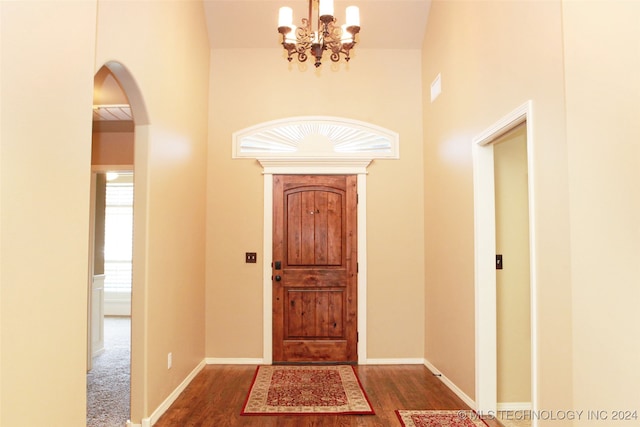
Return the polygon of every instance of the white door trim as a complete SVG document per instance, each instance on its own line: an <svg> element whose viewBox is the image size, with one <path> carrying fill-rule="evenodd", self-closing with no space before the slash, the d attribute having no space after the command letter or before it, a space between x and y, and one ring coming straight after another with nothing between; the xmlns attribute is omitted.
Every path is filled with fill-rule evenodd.
<svg viewBox="0 0 640 427"><path fill-rule="evenodd" d="M532 101L529 100L495 123L473 139L474 195L475 284L475 341L476 359L475 363L476 409L482 413L496 413L497 406L496 297L496 276L495 265L496 241L494 171L493 142L510 130L526 121L527 145L529 215L531 321L531 388L532 410L537 410L537 286L536 215L536 201L534 167L535 142L533 132ZM533 427L537 425L537 420L533 420Z"/></svg>

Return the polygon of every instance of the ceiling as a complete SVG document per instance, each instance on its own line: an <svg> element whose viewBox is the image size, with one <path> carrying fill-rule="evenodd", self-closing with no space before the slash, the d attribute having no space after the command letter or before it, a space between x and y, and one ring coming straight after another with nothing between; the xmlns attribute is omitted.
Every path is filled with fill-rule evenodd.
<svg viewBox="0 0 640 427"><path fill-rule="evenodd" d="M308 14L308 0L203 0L211 49L256 48L277 48L281 40L277 29L278 11L281 6L288 6L293 9L294 25L300 25L300 20ZM357 49L421 49L431 0L334 0L335 16L339 24L344 23L346 6L357 5L360 10L361 29Z"/></svg>
<svg viewBox="0 0 640 427"><path fill-rule="evenodd" d="M93 115L93 130L97 132L105 131L116 132L126 132L133 131L134 122L129 102L123 90L113 74L109 71L107 67L102 67L98 72L94 78Z"/></svg>
<svg viewBox="0 0 640 427"><path fill-rule="evenodd" d="M203 0L210 44L211 49L237 49L248 48L261 49L266 48L277 49L280 45L281 37L277 30L278 11L281 6L293 7L294 24L299 24L302 17L307 17L309 0ZM431 0L334 0L335 16L339 24L344 23L346 6L356 5L360 8L361 31L358 37L358 49L421 49ZM105 67L96 74L94 97L94 130L130 131L133 127L133 120L126 96L115 79Z"/></svg>

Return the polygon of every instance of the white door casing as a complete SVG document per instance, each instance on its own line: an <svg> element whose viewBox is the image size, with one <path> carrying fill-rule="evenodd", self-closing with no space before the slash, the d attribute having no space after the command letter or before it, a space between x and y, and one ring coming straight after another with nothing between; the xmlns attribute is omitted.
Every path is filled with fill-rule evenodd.
<svg viewBox="0 0 640 427"><path fill-rule="evenodd" d="M472 143L474 176L474 227L475 261L475 335L476 357L475 366L476 378L475 409L482 413L497 413L497 391L496 280L495 262L496 248L495 199L493 142L506 133L522 123L527 124L527 151L528 175L530 264L531 360L531 388L532 410L537 411L537 299L536 262L537 256L535 240L536 230L535 202L534 149L532 102L527 101L474 138ZM533 419L533 426L537 426L537 420Z"/></svg>

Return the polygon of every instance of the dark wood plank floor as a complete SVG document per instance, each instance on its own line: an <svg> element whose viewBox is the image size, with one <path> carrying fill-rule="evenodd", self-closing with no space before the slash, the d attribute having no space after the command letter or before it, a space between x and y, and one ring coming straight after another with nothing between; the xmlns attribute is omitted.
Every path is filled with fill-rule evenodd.
<svg viewBox="0 0 640 427"><path fill-rule="evenodd" d="M361 415L279 416L240 416L241 412L256 369L256 365L207 365L194 379L188 387L158 421L154 427L219 427L232 426L323 427L375 426L380 427L401 425L394 411L398 409L468 409L467 405L452 392L423 365L408 365L378 366L366 365L356 366L357 373L375 411L375 415ZM486 420L489 427L501 427L496 420Z"/></svg>

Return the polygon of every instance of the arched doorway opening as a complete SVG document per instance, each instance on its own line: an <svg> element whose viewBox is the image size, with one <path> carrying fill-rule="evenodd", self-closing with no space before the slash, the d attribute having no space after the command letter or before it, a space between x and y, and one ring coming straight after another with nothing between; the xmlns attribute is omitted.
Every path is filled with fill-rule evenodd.
<svg viewBox="0 0 640 427"><path fill-rule="evenodd" d="M144 263L146 248L143 233L133 233L137 229L143 229L146 221L145 186L144 173L138 178L138 172L144 169L144 148L146 144L148 117L141 93L130 72L119 62L108 62L97 71L94 80L94 94L92 148L91 240L89 266L88 331L87 425L107 425L105 419L113 419L119 425L142 417L144 389L143 375L145 355L144 289L146 285ZM103 358L98 380L102 387L92 387L91 369L97 356ZM115 346L107 357L101 356L108 351L104 341L105 332L110 332ZM105 317L115 329L104 331ZM118 175L112 182L108 180L107 175Z"/></svg>

